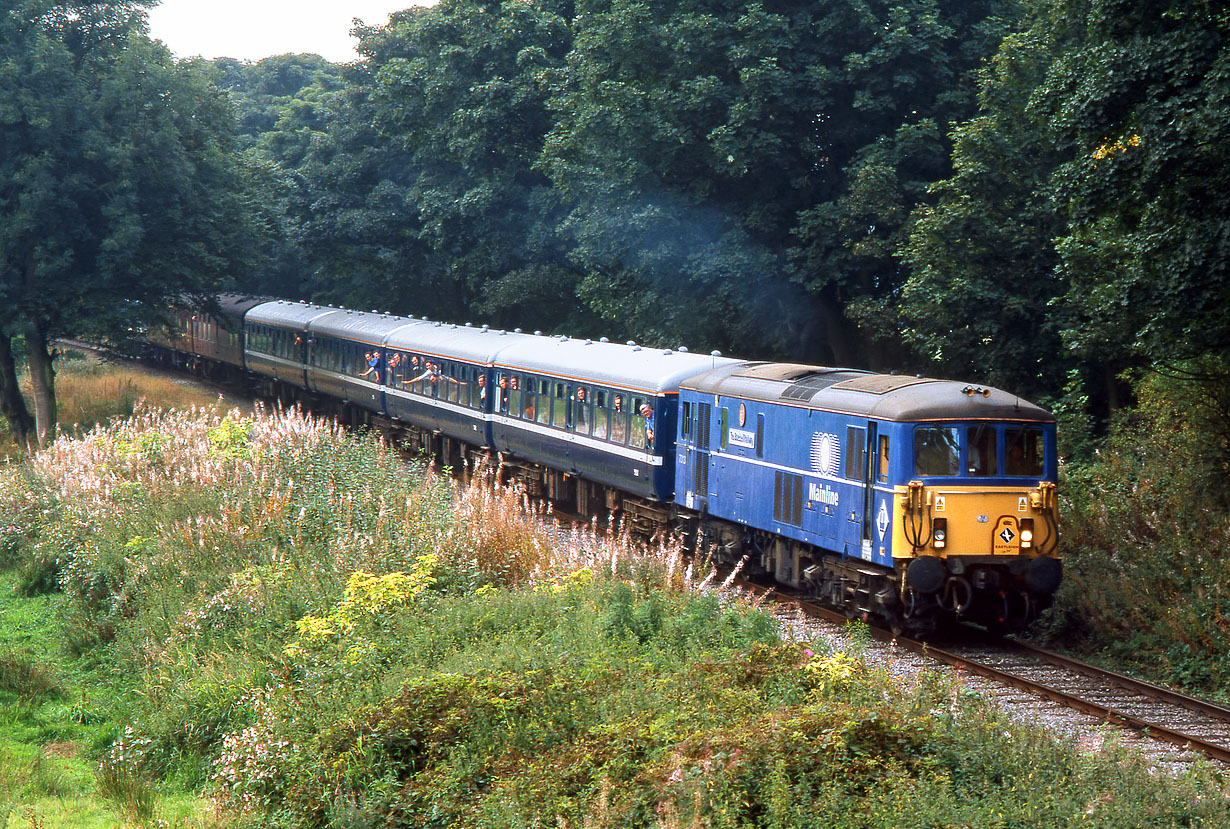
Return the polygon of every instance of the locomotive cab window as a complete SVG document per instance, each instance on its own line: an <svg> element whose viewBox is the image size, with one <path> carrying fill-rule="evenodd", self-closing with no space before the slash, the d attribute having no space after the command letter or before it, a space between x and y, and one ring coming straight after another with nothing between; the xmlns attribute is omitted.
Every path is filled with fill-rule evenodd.
<svg viewBox="0 0 1230 829"><path fill-rule="evenodd" d="M967 474L974 476L993 476L997 474L998 467L997 436L996 430L982 423L981 425L967 429L966 460L966 466Z"/></svg>
<svg viewBox="0 0 1230 829"><path fill-rule="evenodd" d="M889 436L880 434L879 438L877 470L877 482L888 482L890 468L889 459Z"/></svg>
<svg viewBox="0 0 1230 829"><path fill-rule="evenodd" d="M692 432L691 412L692 406L691 401L683 401L680 407L680 419L679 426L681 439L686 439L690 437Z"/></svg>
<svg viewBox="0 0 1230 829"><path fill-rule="evenodd" d="M1044 443L1042 430L1037 428L1011 428L1005 430L1005 473L1010 476L1020 476L1039 477L1043 474L1044 462Z"/></svg>
<svg viewBox="0 0 1230 829"><path fill-rule="evenodd" d="M914 430L914 449L915 473L924 476L954 476L958 474L959 448L959 433L957 427L920 426Z"/></svg>

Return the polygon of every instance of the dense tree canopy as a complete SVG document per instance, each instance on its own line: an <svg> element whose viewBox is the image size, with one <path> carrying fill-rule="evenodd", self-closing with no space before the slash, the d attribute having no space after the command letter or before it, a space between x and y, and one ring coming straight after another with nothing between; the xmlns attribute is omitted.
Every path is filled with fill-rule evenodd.
<svg viewBox="0 0 1230 829"><path fill-rule="evenodd" d="M24 332L30 352L39 439L46 440L55 421L52 338L65 334L108 334L129 327L178 295L208 291L243 270L248 210L241 176L230 150L231 110L200 73L175 65L166 49L144 36L144 1L55 3L48 0L26 0L0 14L0 269L0 289L3 299L1 362L11 358L6 338ZM31 424L19 396L5 384L6 410L19 434ZM11 372L0 369L0 380L11 379Z"/></svg>
<svg viewBox="0 0 1230 829"><path fill-rule="evenodd" d="M336 67L313 55L176 63L143 33L145 0L64 3L26 0L0 18L0 218L5 337L33 326L33 340L98 323L115 329L127 312L228 281L244 289L433 317L724 350L735 355L933 371L993 382L1047 400L1069 393L1107 410L1117 404L1125 369L1230 357L1227 208L1230 89L1227 11L1204 1L1183 6L1110 0L859 0L677 0L451 0L398 12L387 25L358 29L364 60ZM0 337L0 381L8 343Z"/></svg>
<svg viewBox="0 0 1230 829"><path fill-rule="evenodd" d="M1230 211L1223 196L1230 184L1230 12L1213 4L1126 3L1115 0L1064 0L1035 6L1024 30L1004 41L983 83L980 115L958 129L954 176L935 188L941 197L935 209L922 209L905 257L915 268L901 304L913 338L953 370L987 372L1016 387L1044 394L1057 394L1064 372L1078 371L1093 379L1108 405L1116 402L1116 377L1124 367L1177 364L1204 355L1230 356L1230 273Z"/></svg>

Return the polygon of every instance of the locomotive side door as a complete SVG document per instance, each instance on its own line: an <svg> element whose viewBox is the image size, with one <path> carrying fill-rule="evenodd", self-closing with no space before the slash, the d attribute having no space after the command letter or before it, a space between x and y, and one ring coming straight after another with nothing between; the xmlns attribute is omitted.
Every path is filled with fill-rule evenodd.
<svg viewBox="0 0 1230 829"><path fill-rule="evenodd" d="M876 518L875 507L875 488L877 461L878 428L875 422L869 421L867 425L866 440L864 451L861 529L859 556L866 561L872 560L874 528Z"/></svg>
<svg viewBox="0 0 1230 829"><path fill-rule="evenodd" d="M703 402L691 402L681 406L680 419L681 438L680 445L686 448L682 460L683 479L686 493L686 506L704 513L707 506L710 453L709 443L711 430L710 423L712 404Z"/></svg>
<svg viewBox="0 0 1230 829"><path fill-rule="evenodd" d="M874 517L875 448L877 440L877 423L867 420L866 425L848 426L846 434L846 453L845 477L853 486L854 491L849 501L845 502L847 520L844 532L844 555L867 560L871 558Z"/></svg>

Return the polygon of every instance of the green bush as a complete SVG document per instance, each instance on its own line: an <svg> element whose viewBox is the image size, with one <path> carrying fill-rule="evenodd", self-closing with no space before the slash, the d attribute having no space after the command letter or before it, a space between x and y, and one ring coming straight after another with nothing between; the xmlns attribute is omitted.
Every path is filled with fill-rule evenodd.
<svg viewBox="0 0 1230 829"><path fill-rule="evenodd" d="M1094 461L1065 470L1062 536L1065 578L1047 634L1056 640L1146 672L1157 678L1208 691L1222 691L1230 681L1230 540L1230 489L1226 456L1226 423L1215 429L1223 404L1215 386L1156 375L1140 382L1138 407L1121 415Z"/></svg>

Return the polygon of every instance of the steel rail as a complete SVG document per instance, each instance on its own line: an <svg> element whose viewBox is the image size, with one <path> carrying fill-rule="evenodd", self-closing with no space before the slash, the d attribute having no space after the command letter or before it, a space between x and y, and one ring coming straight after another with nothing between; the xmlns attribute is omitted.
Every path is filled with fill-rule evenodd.
<svg viewBox="0 0 1230 829"><path fill-rule="evenodd" d="M935 659L956 668L1046 699L1109 723L1133 730L1144 736L1197 752L1211 759L1230 764L1230 747L1144 719L1027 678L936 647L926 642L905 637L895 637L886 629L870 626L871 636L881 642L893 642L911 653ZM1054 666L1069 670L1143 696L1174 705L1230 725L1230 708L1194 698L1144 681L1131 678L1025 643L1004 640L1002 644L1008 649L1018 649ZM778 590L744 584L745 588L766 593L769 600L795 606L806 615L832 622L845 623L849 617L835 611L789 595Z"/></svg>

